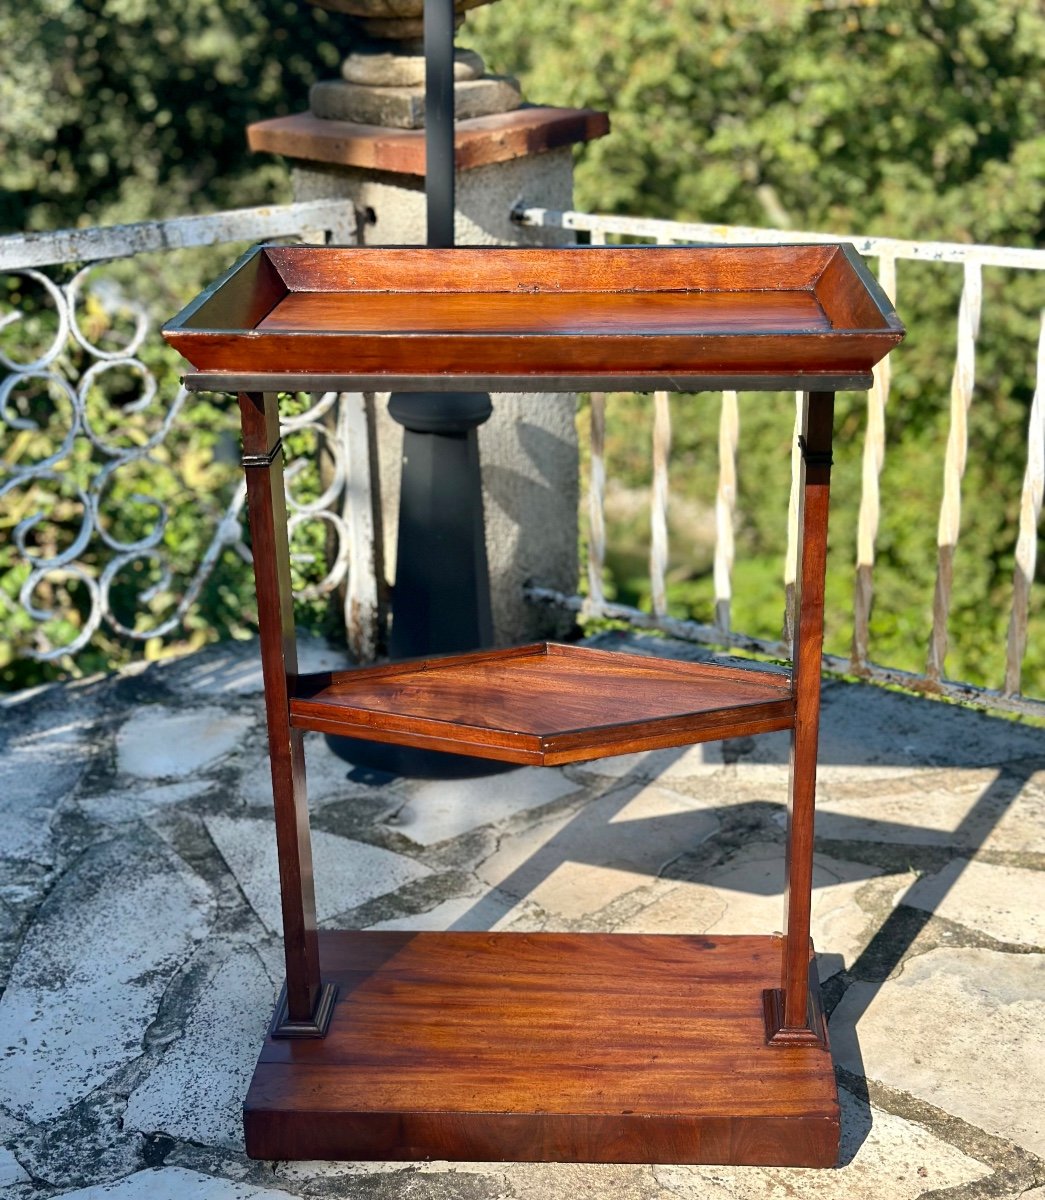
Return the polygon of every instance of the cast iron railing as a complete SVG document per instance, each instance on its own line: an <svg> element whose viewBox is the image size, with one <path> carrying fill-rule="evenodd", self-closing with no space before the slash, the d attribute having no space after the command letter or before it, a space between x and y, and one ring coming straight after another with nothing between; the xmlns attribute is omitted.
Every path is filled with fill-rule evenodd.
<svg viewBox="0 0 1045 1200"><path fill-rule="evenodd" d="M0 508L17 552L29 570L18 594L20 605L34 623L34 632L17 651L40 661L72 659L104 624L119 635L141 642L170 636L181 625L226 547L249 559L244 537L242 481L234 488L193 571L174 583L164 540L170 514L165 500L149 493L148 472L165 453L188 396L179 386L169 398L159 396L156 372L141 358L150 338L159 341L152 314L128 286L95 276L100 265L144 254L289 237L309 241L355 241L355 213L346 202L329 200L228 211L132 224L0 237L0 278L20 277L24 291L35 289L33 319L47 330L48 345L36 355L17 346L25 314L17 308L1 312L0 427L4 432L0 466ZM295 463L288 469L290 526L322 521L330 533L324 568L299 594L322 596L344 584L345 625L356 654L372 656L377 606L366 411L362 395L329 393L312 397L310 406L287 421L285 433L308 431L322 448L329 465L318 493L302 498L293 486ZM147 480L133 501L156 514L146 532L122 539L103 515L107 488L124 471ZM75 612L69 639L54 645L44 628L59 615L38 594L54 581L77 581L87 592L85 611ZM110 595L122 571L149 562L153 582L140 596L134 621L120 618L113 609ZM78 512L72 523L79 526L68 544L43 546L35 536L59 488ZM137 396L123 399L114 420L98 422L97 411L108 373L136 380ZM140 621L140 606L173 586L181 592L171 612L156 623ZM85 313L107 325L118 318L131 328L117 347L96 344ZM163 416L149 436L114 436L156 401ZM31 398L45 395L51 412L45 428ZM84 449L90 464L76 473L69 467L75 453ZM215 255L214 275L228 263L230 250ZM189 493L178 501L190 505L211 499ZM35 453L26 452L26 439L34 441Z"/></svg>
<svg viewBox="0 0 1045 1200"><path fill-rule="evenodd" d="M875 548L881 510L880 480L885 454L886 411L893 369L888 358L876 369L873 389L868 393L855 568L850 656L825 655L826 668L994 708L1045 715L1045 701L1021 694L1021 669L1025 654L1045 472L1045 314L1042 318L1036 363L1013 363L1036 380L1027 433L1027 456L1015 541L1015 561L1003 681L998 688L979 687L944 678L955 554L961 525L962 483L968 450L968 419L975 383L976 344L980 325L983 267L1001 267L1030 272L1045 271L1045 250L915 241L612 216L522 206L512 215L527 227L573 230L599 245L611 240L633 244L827 242L850 240L862 254L877 261L877 275L885 291L896 301L898 260L952 264L964 273L957 319L957 340L950 395L950 420L943 472L943 494L937 518L937 560L930 635L924 672L915 673L871 661L869 624L874 587ZM607 601L602 580L606 559L605 487L605 399L597 393L591 397L587 596L570 596L540 588L530 588L531 598L594 616L618 619L688 639L780 656L789 654L791 597L795 582L797 443L793 443L792 486L783 574L785 596L782 638L760 638L732 629L731 610L739 419L736 393L722 394L718 444L719 459L714 560L714 624L674 619L667 612L669 456L671 428L667 393L656 393L653 406L650 582L651 612ZM902 363L903 346L892 358Z"/></svg>

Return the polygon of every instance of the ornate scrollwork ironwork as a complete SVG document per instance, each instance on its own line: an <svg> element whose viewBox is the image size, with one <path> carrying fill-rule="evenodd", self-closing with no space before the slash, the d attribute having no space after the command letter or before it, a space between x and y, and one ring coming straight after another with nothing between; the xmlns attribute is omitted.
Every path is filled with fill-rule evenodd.
<svg viewBox="0 0 1045 1200"><path fill-rule="evenodd" d="M23 655L44 662L75 655L87 645L103 625L120 636L140 642L171 636L181 625L227 547L249 560L243 526L245 490L241 482L233 487L201 556L188 576L174 570L165 541L170 515L169 502L144 486L123 499L150 512L145 527L128 535L105 517L105 498L115 479L165 468L159 457L170 440L189 395L182 387L164 404L156 374L141 355L153 326L147 309L111 280L92 278L99 265L94 262L63 282L33 268L9 268L5 273L41 290L48 309L46 345L19 354L13 343L26 314L17 309L0 315L0 363L7 373L0 383L0 423L11 433L34 434L38 452L32 461L11 453L15 438L6 437L0 459L0 505L11 504L19 493L31 510L13 526L13 547L28 570L17 601L35 624L35 644L19 649ZM311 433L330 466L318 490L295 487L304 463L289 463L287 497L291 532L320 521L330 533L319 579L309 579L298 593L303 599L328 595L345 580L349 569L350 530L342 509L347 477L346 451L337 435L339 395L327 392L286 422L286 434ZM137 569L149 576L133 601L134 622L114 611L113 591L126 572ZM104 327L130 322L129 334L115 347L100 344L98 335L84 328L79 315L86 303ZM76 613L63 614L40 596L55 582L84 588ZM132 381L137 393L119 404L119 420L103 420L106 384ZM36 536L47 526L47 510L61 498L65 508L62 543L46 545ZM171 592L180 573L180 594L164 618L143 622L140 613L159 597ZM75 616L73 637L54 645L44 627L63 615ZM318 555L294 554L299 567L315 566ZM123 427L129 417L142 417L135 439ZM160 414L149 431L144 416L159 404ZM42 419L43 397L50 406L50 420Z"/></svg>

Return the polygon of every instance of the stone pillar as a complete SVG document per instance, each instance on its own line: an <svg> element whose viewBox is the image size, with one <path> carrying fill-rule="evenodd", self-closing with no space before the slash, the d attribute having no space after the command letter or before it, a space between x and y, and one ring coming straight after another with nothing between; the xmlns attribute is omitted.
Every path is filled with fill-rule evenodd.
<svg viewBox="0 0 1045 1200"><path fill-rule="evenodd" d="M526 603L521 590L528 579L572 594L578 579L578 461L573 394L494 394L494 415L479 431L495 640L502 645L565 633L573 619ZM294 197L298 200L342 197L356 206L360 240L369 246L425 243L424 130L382 127L320 117L313 112L259 122L247 129L250 148L290 158ZM558 210L572 207L572 146L607 133L607 115L587 110L526 107L458 121L456 129L456 242L462 245L549 244L549 238L513 224L509 215L520 202ZM387 396L377 397L385 571L394 564L403 430L387 416Z"/></svg>

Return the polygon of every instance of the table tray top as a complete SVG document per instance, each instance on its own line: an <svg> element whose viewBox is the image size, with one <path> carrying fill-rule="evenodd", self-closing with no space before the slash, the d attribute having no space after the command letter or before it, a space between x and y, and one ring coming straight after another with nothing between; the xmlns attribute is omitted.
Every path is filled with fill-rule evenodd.
<svg viewBox="0 0 1045 1200"><path fill-rule="evenodd" d="M391 378L435 379L458 385L467 380L569 384L649 380L664 387L663 377L727 377L778 378L864 375L902 338L904 330L888 300L851 245L810 245L705 247L475 248L452 249L289 246L257 246L164 327L164 336L208 379L218 376L350 376L373 381L375 391Z"/></svg>

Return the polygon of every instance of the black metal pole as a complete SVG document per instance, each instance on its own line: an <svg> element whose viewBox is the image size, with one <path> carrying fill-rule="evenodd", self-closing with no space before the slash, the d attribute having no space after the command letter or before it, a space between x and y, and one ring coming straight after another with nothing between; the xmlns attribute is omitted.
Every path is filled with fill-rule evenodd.
<svg viewBox="0 0 1045 1200"><path fill-rule="evenodd" d="M392 660L484 648L492 644L493 638L477 429L493 412L489 394L469 392L423 393L395 393L389 400L389 416L404 427L403 464L389 654ZM453 248L455 237L454 39L455 25L454 0L424 0L426 197L427 243L430 248ZM416 748L327 737L333 750L358 765L409 776L453 777L497 773L511 765Z"/></svg>
<svg viewBox="0 0 1045 1200"><path fill-rule="evenodd" d="M423 26L426 67L425 127L427 228L427 245L434 248L451 248L454 244L455 180L454 106L454 43L455 23L454 0L425 0Z"/></svg>

